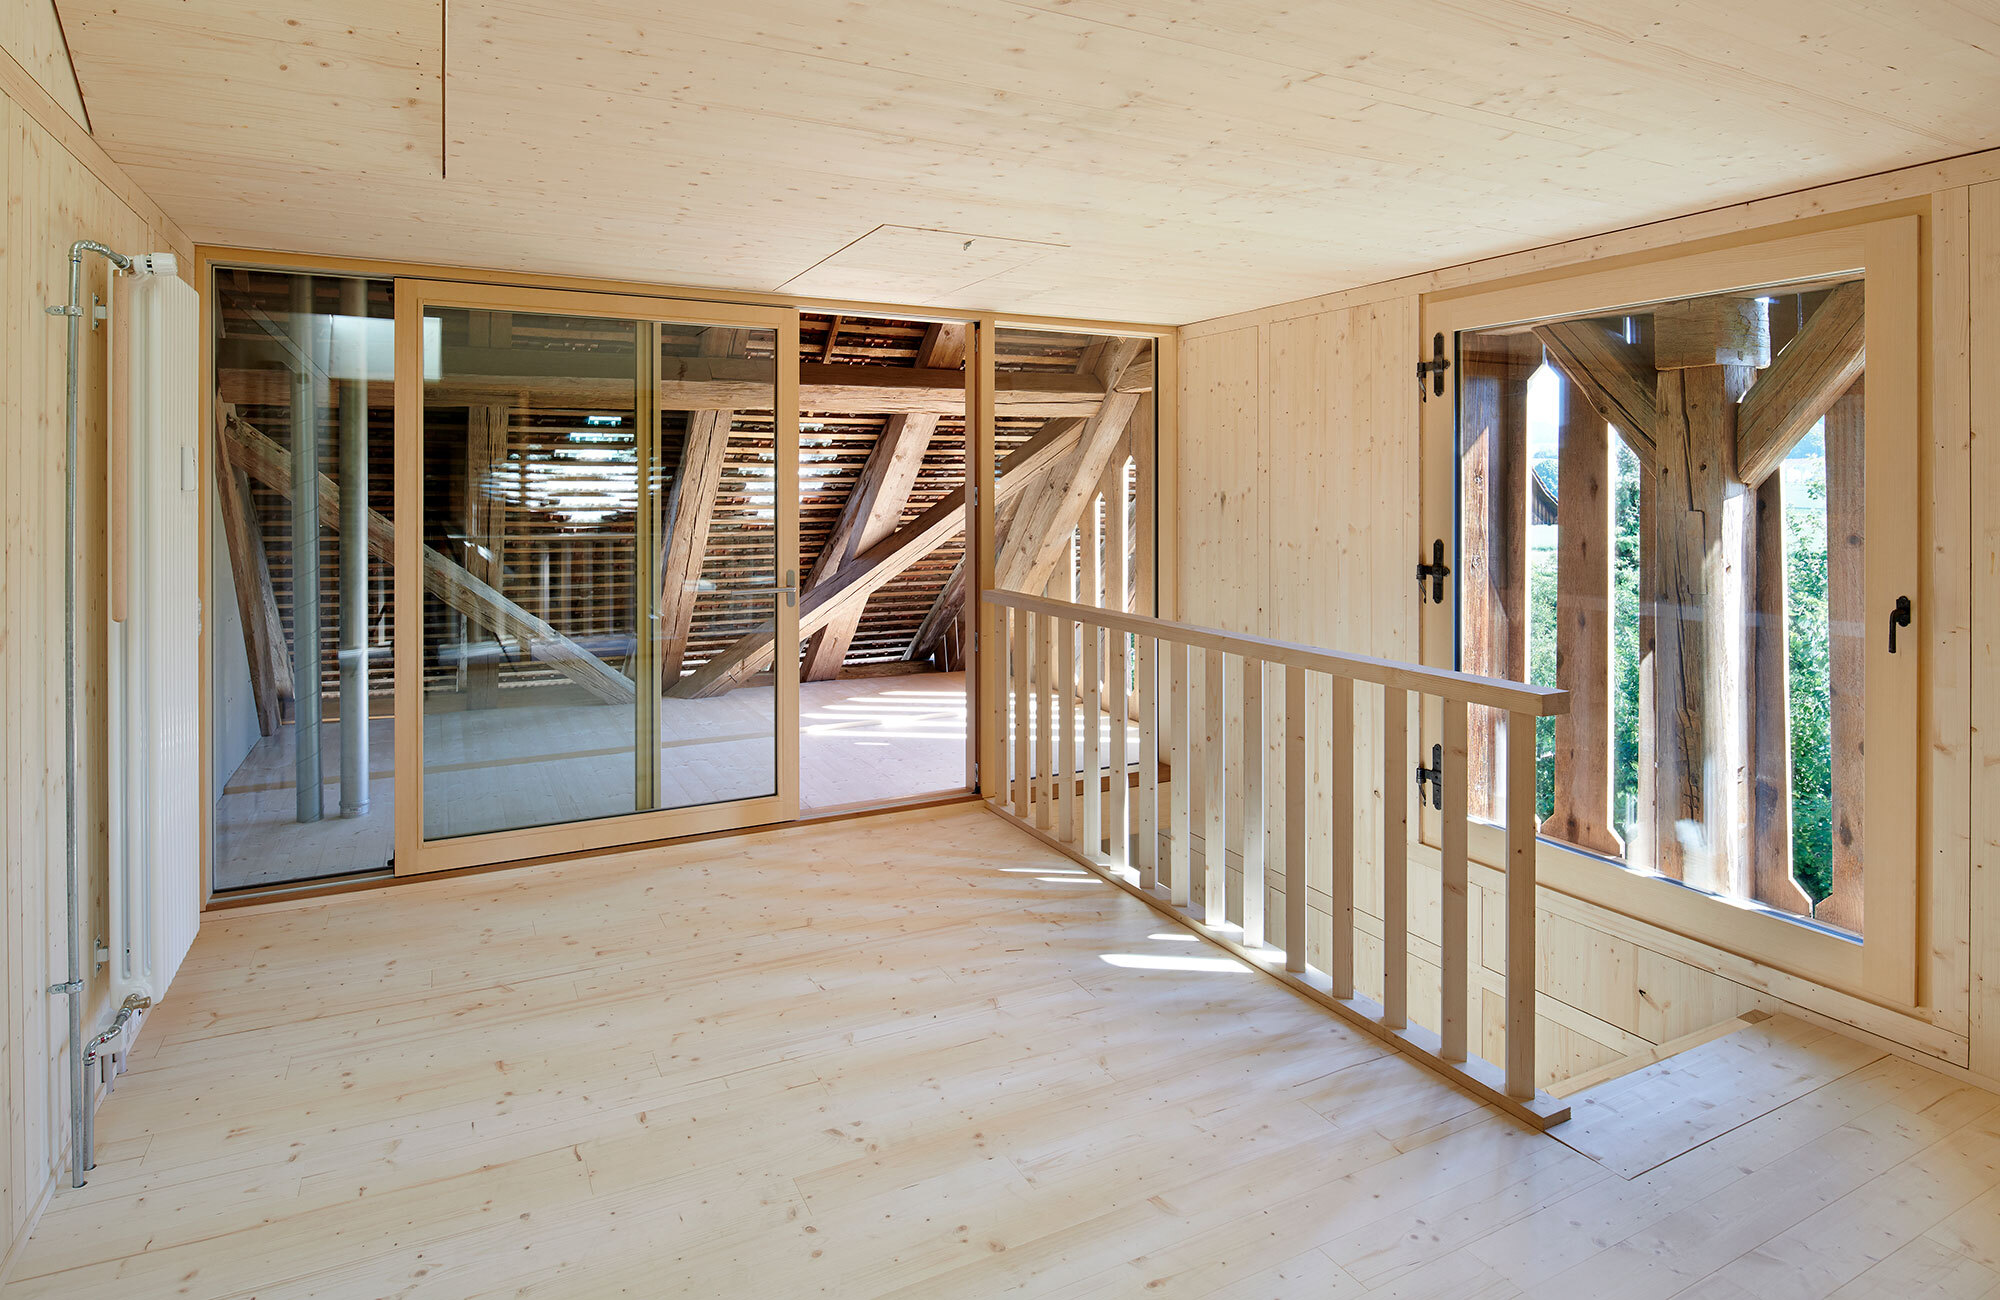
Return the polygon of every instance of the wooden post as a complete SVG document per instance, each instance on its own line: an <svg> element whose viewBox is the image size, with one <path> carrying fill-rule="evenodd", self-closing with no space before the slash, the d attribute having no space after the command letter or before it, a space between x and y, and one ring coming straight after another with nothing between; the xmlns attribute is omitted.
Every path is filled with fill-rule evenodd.
<svg viewBox="0 0 2000 1300"><path fill-rule="evenodd" d="M1467 826L1468 794L1464 778L1468 743L1467 705L1461 700L1443 700L1444 799L1441 852L1441 894L1440 927L1441 980L1440 1055L1447 1061L1466 1061L1468 1053L1468 1022L1469 966Z"/></svg>
<svg viewBox="0 0 2000 1300"><path fill-rule="evenodd" d="M1191 754L1189 647L1180 642L1162 641L1162 652L1166 656L1169 684L1168 719L1170 765L1169 769L1168 870L1170 902L1185 907L1191 899L1191 788L1195 783Z"/></svg>
<svg viewBox="0 0 2000 1300"><path fill-rule="evenodd" d="M1202 740L1204 855L1205 869L1202 896L1202 921L1211 927L1226 923L1226 815L1227 795L1225 776L1228 745L1225 682L1225 656L1221 650L1211 649L1205 652L1203 725Z"/></svg>
<svg viewBox="0 0 2000 1300"><path fill-rule="evenodd" d="M1829 665L1831 764L1832 893L1815 908L1816 919L1859 934L1863 929L1864 773L1865 662L1868 637L1881 634L1881 625L1866 611L1863 558L1865 435L1864 398L1851 391L1833 404L1824 421L1827 498ZM1913 647L1917 638L1907 632Z"/></svg>
<svg viewBox="0 0 2000 1300"><path fill-rule="evenodd" d="M1059 775L1057 834L1064 843L1076 843L1078 833L1076 813L1078 769L1077 754L1077 702L1074 688L1079 626L1071 620L1062 619L1057 622L1057 669L1054 683L1059 713L1057 770Z"/></svg>
<svg viewBox="0 0 2000 1300"><path fill-rule="evenodd" d="M1306 676L1303 669L1287 665L1284 673L1285 761L1284 793L1285 797L1285 905L1284 932L1285 970L1300 974L1306 970L1308 905L1307 856L1308 791L1307 786Z"/></svg>
<svg viewBox="0 0 2000 1300"><path fill-rule="evenodd" d="M1654 538L1660 587L1655 611L1657 772L1656 869L1701 889L1733 897L1749 896L1745 834L1736 789L1738 774L1747 770L1747 731L1732 668L1740 642L1740 600L1733 611L1730 587L1732 560L1739 548L1748 496L1734 477L1736 403L1755 376L1750 365L1666 365L1675 358L1663 351L1658 396L1658 491Z"/></svg>
<svg viewBox="0 0 2000 1300"><path fill-rule="evenodd" d="M1526 815L1510 816L1506 827L1508 854L1506 867L1505 932L1505 1092L1511 1097L1528 1100L1536 1094L1536 1076L1536 829L1533 814L1537 766L1533 744L1510 743L1507 756L1508 806ZM1534 717L1516 712L1510 716L1509 737L1533 737Z"/></svg>
<svg viewBox="0 0 2000 1300"><path fill-rule="evenodd" d="M1811 904L1792 876L1792 804L1786 529L1783 474L1774 472L1755 491L1752 537L1746 546L1746 587L1752 594L1751 624L1746 637L1749 668L1745 704L1751 724L1752 788L1750 844L1753 897L1769 906L1797 914L1809 913Z"/></svg>
<svg viewBox="0 0 2000 1300"><path fill-rule="evenodd" d="M1011 610L1010 640L1014 710L1012 738L1014 759L1013 801L1015 815L1025 821L1030 815L1032 776L1031 670L1036 616L1028 611Z"/></svg>
<svg viewBox="0 0 2000 1300"><path fill-rule="evenodd" d="M1264 661L1243 658L1240 703L1242 726L1240 758L1242 816L1241 820L1242 929L1244 945L1254 947L1263 945L1265 925L1265 855L1264 706Z"/></svg>
<svg viewBox="0 0 2000 1300"><path fill-rule="evenodd" d="M1331 678L1331 720L1326 757L1326 779L1331 817L1330 842L1329 906L1331 926L1328 969L1331 980L1331 992L1336 998L1351 999L1354 995L1354 941L1355 823L1356 813L1354 760L1356 749L1354 718L1354 681L1346 677Z"/></svg>
<svg viewBox="0 0 2000 1300"><path fill-rule="evenodd" d="M1610 428L1571 381L1561 380L1558 489L1557 685L1570 693L1570 710L1554 719L1554 794L1552 811L1542 825L1543 834L1593 852L1619 858L1625 846L1614 830L1613 787L1614 750L1612 634L1614 518L1616 479Z"/></svg>
<svg viewBox="0 0 2000 1300"><path fill-rule="evenodd" d="M1138 774L1136 829L1137 865L1140 887L1152 892L1158 885L1158 795L1159 759L1157 713L1156 638L1143 636L1137 640L1135 677L1137 722L1139 731Z"/></svg>
<svg viewBox="0 0 2000 1300"><path fill-rule="evenodd" d="M1407 762L1408 692L1390 686L1383 689L1383 823L1382 828L1383 906L1383 1024L1398 1029L1407 1025L1408 979L1408 930L1407 857L1410 789L1413 769ZM1521 805L1510 802L1509 807L1519 809ZM1533 810L1532 797L1526 807ZM1510 740L1516 733L1509 727Z"/></svg>

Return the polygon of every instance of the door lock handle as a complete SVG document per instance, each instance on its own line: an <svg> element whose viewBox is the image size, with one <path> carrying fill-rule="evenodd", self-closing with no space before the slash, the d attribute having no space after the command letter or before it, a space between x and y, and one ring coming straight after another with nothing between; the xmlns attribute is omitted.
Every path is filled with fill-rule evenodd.
<svg viewBox="0 0 2000 1300"><path fill-rule="evenodd" d="M1889 616L1888 647L1890 654L1898 651L1897 627L1908 629L1912 624L1912 605L1909 596L1899 596Z"/></svg>

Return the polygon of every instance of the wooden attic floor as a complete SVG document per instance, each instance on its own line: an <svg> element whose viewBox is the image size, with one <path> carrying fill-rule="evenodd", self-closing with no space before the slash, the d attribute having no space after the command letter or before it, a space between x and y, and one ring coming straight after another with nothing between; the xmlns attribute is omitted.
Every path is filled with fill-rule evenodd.
<svg viewBox="0 0 2000 1300"><path fill-rule="evenodd" d="M913 1296L1180 1297L1970 1297L2000 1294L2000 1098L1874 1052L1815 1057L1775 1110L1701 1134L1701 1145L1625 1178L1552 1137L1530 1133L1203 944L978 808L962 806L213 916L100 1121L100 1166L85 1189L57 1194L5 1297ZM1671 1090L1702 1106L1692 1053ZM1659 1081L1627 1075L1624 1114Z"/></svg>

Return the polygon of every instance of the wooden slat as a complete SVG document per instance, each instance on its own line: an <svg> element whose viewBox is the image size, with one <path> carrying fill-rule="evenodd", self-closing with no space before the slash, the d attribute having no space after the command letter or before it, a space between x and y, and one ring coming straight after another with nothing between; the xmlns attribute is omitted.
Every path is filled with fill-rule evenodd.
<svg viewBox="0 0 2000 1300"><path fill-rule="evenodd" d="M1073 844L1078 840L1077 799L1078 767L1076 673L1078 626L1072 620L1058 617L1055 622L1058 660L1054 685L1058 703L1058 745L1057 770L1059 777L1057 834L1065 844Z"/></svg>
<svg viewBox="0 0 2000 1300"><path fill-rule="evenodd" d="M1103 630L1093 624L1084 624L1081 639L1082 661L1079 667L1083 680L1081 783L1083 806L1082 829L1083 851L1094 860L1101 860L1103 851L1103 776L1101 663L1103 654Z"/></svg>
<svg viewBox="0 0 2000 1300"><path fill-rule="evenodd" d="M1358 810L1356 802L1354 760L1358 745L1355 727L1353 679L1335 675L1330 684L1330 723L1326 754L1326 780L1330 818L1329 912L1331 928L1328 967L1333 995L1341 1000L1354 997L1354 890L1357 865L1355 827Z"/></svg>
<svg viewBox="0 0 2000 1300"><path fill-rule="evenodd" d="M1284 856L1285 901L1284 932L1285 970L1300 974L1306 970L1308 935L1308 821L1306 672L1301 667L1284 667L1284 795L1285 799Z"/></svg>
<svg viewBox="0 0 2000 1300"><path fill-rule="evenodd" d="M1055 693L1061 684L1055 675L1057 619L1045 616L1038 618L1035 629L1034 668L1035 784L1036 825L1045 830L1052 829L1055 791L1059 782L1054 764Z"/></svg>
<svg viewBox="0 0 2000 1300"><path fill-rule="evenodd" d="M1208 649L1204 662L1202 723L1197 740L1202 781L1202 821L1204 837L1204 868L1201 912L1205 924L1218 927L1226 922L1226 830L1227 788L1225 778L1228 749L1228 728L1225 686L1225 655L1220 649Z"/></svg>
<svg viewBox="0 0 2000 1300"><path fill-rule="evenodd" d="M1764 481L1861 375L1865 366L1864 286L1857 281L1832 290L1800 331L1760 374L1742 398L1737 416L1736 455L1739 480L1754 486Z"/></svg>
<svg viewBox="0 0 2000 1300"><path fill-rule="evenodd" d="M1510 1097L1529 1100L1536 1094L1536 839L1535 819L1536 757L1533 744L1534 718L1517 712L1510 718L1507 763L1508 804L1505 918L1505 1088Z"/></svg>
<svg viewBox="0 0 2000 1300"><path fill-rule="evenodd" d="M1408 890L1407 873L1409 798L1413 769L1408 762L1408 693L1392 686L1383 692L1382 739L1383 816L1381 853L1382 881L1383 1023L1391 1028L1403 1028L1407 1022L1408 996Z"/></svg>
<svg viewBox="0 0 2000 1300"><path fill-rule="evenodd" d="M1178 906L1187 906L1191 898L1191 828L1192 788L1195 782L1191 750L1192 734L1190 713L1191 699L1189 672L1191 651L1185 644L1162 637L1159 641L1168 676L1169 786L1168 884L1171 901Z"/></svg>
<svg viewBox="0 0 2000 1300"><path fill-rule="evenodd" d="M1264 758L1264 663L1260 660L1243 659L1239 709L1242 728L1239 767L1242 826L1241 876L1242 880L1242 927L1246 946L1262 947L1265 933L1266 849Z"/></svg>
<svg viewBox="0 0 2000 1300"><path fill-rule="evenodd" d="M990 590L981 594L982 601L996 606L1066 614L1080 621L1115 631L1127 631L1173 641L1198 650L1248 656L1353 680L1462 699L1469 703L1540 716L1558 716L1567 708L1567 693L1557 689L1354 654L1091 607L1005 590Z"/></svg>
<svg viewBox="0 0 2000 1300"><path fill-rule="evenodd" d="M1150 891L1158 885L1159 744L1157 710L1156 639L1140 635L1136 642L1135 665L1135 708L1138 732L1138 777L1135 825L1136 861L1141 887Z"/></svg>
<svg viewBox="0 0 2000 1300"><path fill-rule="evenodd" d="M1129 698L1127 689L1129 669L1129 641L1126 633L1113 633L1108 636L1105 704L1108 730L1107 779L1107 841L1111 862L1117 866L1130 866L1130 803L1128 744Z"/></svg>
<svg viewBox="0 0 2000 1300"><path fill-rule="evenodd" d="M1035 613L1015 610L1009 632L1012 695L1014 714L1012 721L1013 773L1012 791L1015 815L1024 819L1029 816L1032 787L1032 759L1031 680Z"/></svg>
<svg viewBox="0 0 2000 1300"><path fill-rule="evenodd" d="M1469 1018L1468 1012L1470 935L1468 927L1468 801L1464 775L1468 750L1467 706L1460 700L1442 700L1444 793L1441 845L1440 967L1441 971L1440 1054L1446 1061L1465 1061L1468 1054Z"/></svg>

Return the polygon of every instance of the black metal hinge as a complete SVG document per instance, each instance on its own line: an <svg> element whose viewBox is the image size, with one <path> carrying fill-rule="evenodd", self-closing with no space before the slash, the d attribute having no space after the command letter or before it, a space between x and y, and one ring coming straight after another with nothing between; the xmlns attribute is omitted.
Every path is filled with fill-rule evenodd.
<svg viewBox="0 0 2000 1300"><path fill-rule="evenodd" d="M1434 334L1432 360L1416 362L1416 376L1419 388L1420 401L1425 401L1432 391L1441 398L1445 390L1445 373L1452 363L1444 355L1444 339L1441 332ZM1427 376L1430 384L1427 389Z"/></svg>
<svg viewBox="0 0 2000 1300"><path fill-rule="evenodd" d="M1442 753L1441 744L1433 744L1430 767L1418 766L1415 770L1415 778L1421 805L1428 785L1433 808L1441 810L1443 794L1442 779Z"/></svg>
<svg viewBox="0 0 2000 1300"><path fill-rule="evenodd" d="M1431 587L1428 596L1431 603L1442 604L1444 600L1444 581L1452 573L1445 561L1444 542L1440 539L1434 539L1431 562L1427 563L1420 560L1415 571L1421 602L1426 596L1424 589L1427 581Z"/></svg>

